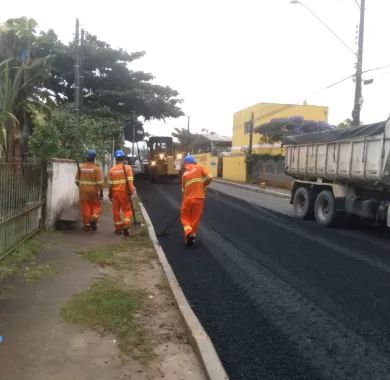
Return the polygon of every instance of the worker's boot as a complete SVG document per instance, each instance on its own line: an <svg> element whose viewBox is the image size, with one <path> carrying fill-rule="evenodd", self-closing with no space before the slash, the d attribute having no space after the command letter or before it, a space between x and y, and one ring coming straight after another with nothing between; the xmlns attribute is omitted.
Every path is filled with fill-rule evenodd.
<svg viewBox="0 0 390 380"><path fill-rule="evenodd" d="M82 229L84 232L88 232L90 229L90 225L86 224L84 224L82 228Z"/></svg>
<svg viewBox="0 0 390 380"><path fill-rule="evenodd" d="M129 237L129 227L124 227L123 229L123 233L124 237Z"/></svg>
<svg viewBox="0 0 390 380"><path fill-rule="evenodd" d="M97 231L97 219L95 218L91 218L90 225L91 230L93 231Z"/></svg>
<svg viewBox="0 0 390 380"><path fill-rule="evenodd" d="M188 246L192 246L195 242L196 236L194 233L191 233L187 235L186 245Z"/></svg>

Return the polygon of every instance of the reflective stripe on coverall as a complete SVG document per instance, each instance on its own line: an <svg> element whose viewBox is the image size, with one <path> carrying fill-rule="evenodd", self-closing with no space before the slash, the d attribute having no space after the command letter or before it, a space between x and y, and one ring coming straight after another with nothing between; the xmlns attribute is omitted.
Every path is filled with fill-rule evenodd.
<svg viewBox="0 0 390 380"><path fill-rule="evenodd" d="M205 193L205 187L211 183L212 179L212 175L207 169L200 165L196 164L185 164L185 171L182 177L182 190L183 194L181 210L181 221L183 226L185 239L187 238L188 234L193 233L196 235L204 207Z"/></svg>
<svg viewBox="0 0 390 380"><path fill-rule="evenodd" d="M96 223L101 211L101 203L99 199L99 193L103 188L104 181L100 167L92 162L87 162L80 165L80 170L78 170L75 181L77 186L79 187L79 194L80 204L84 225L89 225L91 221Z"/></svg>
<svg viewBox="0 0 390 380"><path fill-rule="evenodd" d="M109 193L112 197L112 212L115 226L115 230L120 231L123 227L126 228L130 226L132 216L132 212L129 198L134 191L133 178L133 174L131 166L120 163L110 169L108 179L109 189ZM121 217L121 210L123 213L123 221ZM124 167L126 174L125 178ZM130 189L130 195L129 192L128 186Z"/></svg>

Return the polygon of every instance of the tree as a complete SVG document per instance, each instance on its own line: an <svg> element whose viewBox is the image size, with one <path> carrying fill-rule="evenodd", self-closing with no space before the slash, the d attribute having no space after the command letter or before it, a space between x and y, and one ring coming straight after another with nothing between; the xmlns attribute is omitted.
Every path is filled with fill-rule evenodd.
<svg viewBox="0 0 390 380"><path fill-rule="evenodd" d="M20 151L24 152L23 141L33 133L33 138L30 145L34 153L39 154L39 140L45 146L44 137L52 136L51 145L47 147L48 152L62 154L67 157L75 157L81 150L80 145L88 143L87 139L95 144L103 144L98 148L106 152L108 141L114 139L119 145L122 140L121 132L124 121L129 120L137 121L181 116L179 93L169 87L155 84L153 75L139 71L132 71L128 67L133 61L144 56L144 52L128 53L121 49L114 49L107 43L99 40L94 36L87 34L84 46L84 79L81 91L84 106L82 115L79 120L71 109L74 93L74 58L77 47L75 42L66 45L61 42L53 30L36 34L36 21L23 17L18 19L11 19L0 25L0 146L7 151L8 160L20 156ZM56 140L59 135L63 141L61 150ZM81 131L77 139L71 134ZM40 128L34 134L33 127ZM37 112L43 114L38 117Z"/></svg>
<svg viewBox="0 0 390 380"><path fill-rule="evenodd" d="M308 133L325 131L333 129L335 127L321 121L306 120L300 116L292 116L294 117L286 118L274 119L267 123L261 125L255 128L253 132L261 134L260 142L267 143L280 143L286 136L297 135Z"/></svg>
<svg viewBox="0 0 390 380"><path fill-rule="evenodd" d="M3 150L6 151L6 158L9 160L20 157L23 146L22 135L28 133L29 125L29 117L26 111L29 104L34 103L43 105L45 93L42 89L42 81L46 73L45 66L45 61L47 57L36 58L32 52L36 37L35 32L36 24L35 20L23 17L18 19L11 19L0 26L0 122L1 132L5 131L5 137L3 132L0 138Z"/></svg>
<svg viewBox="0 0 390 380"><path fill-rule="evenodd" d="M178 139L182 150L188 153L190 153L193 151L193 147L194 143L197 138L198 135L190 133L187 129L183 128L175 128L174 132L171 133L173 137Z"/></svg>
<svg viewBox="0 0 390 380"><path fill-rule="evenodd" d="M132 71L128 67L134 60L142 58L146 53L142 52L128 53L121 49L114 49L107 43L88 33L83 46L84 58L83 85L81 92L83 99L84 110L86 113L93 112L102 107L111 112L112 116L119 117L123 120L142 117L146 120L153 119L164 119L168 117L178 117L184 115L179 106L182 100L178 98L178 92L166 86L162 86L152 83L154 77L150 74L139 71ZM38 41L36 52L43 56L52 55L50 75L47 80L46 86L54 91L58 104L70 103L74 101L74 61L77 45L73 42L66 46L60 42L54 32L51 30L47 33L42 33Z"/></svg>
<svg viewBox="0 0 390 380"><path fill-rule="evenodd" d="M88 148L92 148L97 151L98 157L103 158L106 154L111 152L112 146L112 140L114 140L116 145L122 145L122 125L114 119L110 117L96 116L85 114L78 117L71 108L63 107L56 108L50 113L44 113L40 110L35 108L31 110L35 127L32 135L29 140L29 147L32 154L37 158L43 161L47 161L50 157L59 157L77 159L83 159L85 152Z"/></svg>
<svg viewBox="0 0 390 380"><path fill-rule="evenodd" d="M343 121L344 122L339 123L336 127L336 129L343 129L348 128L352 126L352 120L349 118L348 118Z"/></svg>

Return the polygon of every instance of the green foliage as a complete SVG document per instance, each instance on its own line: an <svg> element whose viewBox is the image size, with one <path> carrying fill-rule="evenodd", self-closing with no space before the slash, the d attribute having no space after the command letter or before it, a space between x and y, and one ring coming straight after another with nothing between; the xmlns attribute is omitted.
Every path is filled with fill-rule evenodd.
<svg viewBox="0 0 390 380"><path fill-rule="evenodd" d="M56 155L75 158L87 147L94 147L101 155L111 150L112 138L118 147L122 141L121 129L124 120L143 118L145 120L181 116L179 93L169 87L153 83L154 77L150 74L129 69L131 62L144 56L144 52L128 53L121 49L114 49L107 43L87 33L84 45L80 48L83 53L83 69L84 79L82 83L81 96L83 107L83 113L79 120L69 110L69 106L74 100L74 58L79 47L73 42L67 45L62 43L53 30L38 34L35 20L23 17L16 19L11 19L0 25L0 60L1 64L0 75L8 78L0 78L0 153L8 146L9 156L19 155L15 146L22 145L21 135L29 135L36 128L28 144L34 155L41 158ZM31 104L38 108L60 106L51 116L45 116L43 120L31 111ZM4 134L7 130L7 140Z"/></svg>
<svg viewBox="0 0 390 380"><path fill-rule="evenodd" d="M174 132L172 132L172 137L179 139L180 147L184 152L192 152L194 143L197 138L198 135L190 133L187 129L183 128L179 129L180 128L175 128Z"/></svg>
<svg viewBox="0 0 390 380"><path fill-rule="evenodd" d="M141 292L133 290L125 289L117 282L108 278L104 278L97 281L93 284L84 292L74 295L61 310L61 315L64 320L84 328L89 328L94 330L103 335L112 334L118 340L119 348L126 353L134 353L135 350L141 350L143 341L143 333L140 329L135 318L135 315L141 307L143 296Z"/></svg>
<svg viewBox="0 0 390 380"><path fill-rule="evenodd" d="M120 117L125 120L142 116L145 120L154 119L163 119L169 117L178 117L183 114L179 106L181 101L178 97L178 92L168 87L152 83L154 77L150 74L139 71L132 71L127 67L135 60L142 58L146 54L142 52L128 53L121 49L114 49L107 43L90 34L86 34L84 45L81 49L84 55L83 84L82 92L84 109L89 112L104 108L113 116ZM74 58L76 54L77 45L73 42L66 46L60 42L54 32L51 30L46 33L42 33L37 41L36 52L42 56L52 55L51 63L51 74L47 79L46 86L54 91L58 103L63 104L74 101Z"/></svg>
<svg viewBox="0 0 390 380"><path fill-rule="evenodd" d="M352 120L349 118L348 118L343 121L344 122L339 123L336 127L336 129L343 129L348 128L352 126Z"/></svg>
<svg viewBox="0 0 390 380"><path fill-rule="evenodd" d="M0 26L0 129L6 131L7 141L3 137L3 133L0 134L0 142L3 151L7 150L7 157L9 160L16 156L20 156L22 127L27 126L29 122L26 110L31 103L43 104L48 95L47 91L42 89L43 81L48 72L45 64L47 56L36 57L33 51L36 41L36 24L35 20L23 17L18 19L10 19Z"/></svg>
<svg viewBox="0 0 390 380"><path fill-rule="evenodd" d="M113 137L119 145L122 142L121 137L122 125L112 118L101 116L93 116L88 114L84 114L79 117L72 109L63 107L61 108L56 108L49 114L45 114L36 109L30 109L34 122L35 127L32 135L29 139L29 148L33 156L41 160L45 161L53 157L57 157L77 159L83 159L87 149L92 148L97 151L98 157L102 158L111 151Z"/></svg>
<svg viewBox="0 0 390 380"><path fill-rule="evenodd" d="M55 273L48 265L41 265L36 262L36 255L43 249L43 244L36 239L30 239L24 243L18 248L0 261L0 281L12 275L21 274L27 281L31 282Z"/></svg>
<svg viewBox="0 0 390 380"><path fill-rule="evenodd" d="M45 162L52 157L63 157L64 152L63 152L61 144L61 138L60 131L51 124L49 120L49 116L35 108L31 106L30 113L35 126L32 136L29 139L29 150L32 155L39 160Z"/></svg>

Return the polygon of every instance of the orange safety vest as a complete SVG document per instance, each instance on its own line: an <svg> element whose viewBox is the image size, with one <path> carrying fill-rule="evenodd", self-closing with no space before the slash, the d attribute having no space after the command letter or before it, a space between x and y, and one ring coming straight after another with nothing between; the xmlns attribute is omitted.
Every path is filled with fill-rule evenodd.
<svg viewBox="0 0 390 380"><path fill-rule="evenodd" d="M80 200L96 200L98 197L98 191L102 190L104 182L102 173L101 168L97 165L91 162L87 162L82 164L81 164L77 173L75 181L79 189Z"/></svg>
<svg viewBox="0 0 390 380"><path fill-rule="evenodd" d="M212 175L209 170L200 165L196 164L185 164L185 171L182 177L182 185L183 199L205 198L205 187L210 184L212 179Z"/></svg>
<svg viewBox="0 0 390 380"><path fill-rule="evenodd" d="M133 174L131 166L120 163L112 167L109 172L108 179L109 189L110 195L114 192L122 192L128 194L130 189L130 193L131 195L134 191L133 178ZM124 175L126 171L126 176Z"/></svg>

